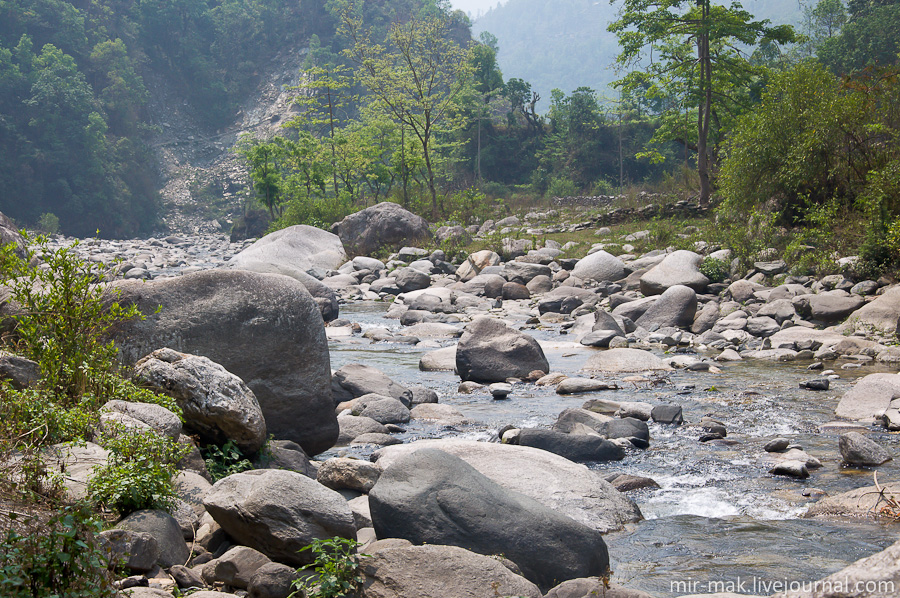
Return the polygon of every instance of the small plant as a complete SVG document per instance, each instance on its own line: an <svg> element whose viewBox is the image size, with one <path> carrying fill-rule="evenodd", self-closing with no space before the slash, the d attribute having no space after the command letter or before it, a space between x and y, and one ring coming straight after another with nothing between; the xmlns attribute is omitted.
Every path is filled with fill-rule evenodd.
<svg viewBox="0 0 900 598"><path fill-rule="evenodd" d="M155 433L116 427L104 435L99 443L110 452L107 464L96 467L88 485L88 495L94 504L111 509L122 515L144 509L158 509L169 510L173 507L176 496L172 483L172 478L176 472L175 463L187 454L189 447Z"/></svg>
<svg viewBox="0 0 900 598"><path fill-rule="evenodd" d="M323 540L317 539L299 551L309 550L316 556L312 565L315 573L293 582L294 591L288 598L352 598L357 596L365 581L365 575L360 571L359 556L369 556L355 553L359 544L355 540L338 537Z"/></svg>
<svg viewBox="0 0 900 598"><path fill-rule="evenodd" d="M217 481L230 475L253 469L253 465L249 460L245 458L241 450L234 444L233 440L228 440L222 447L212 444L201 450L208 471L213 480Z"/></svg>
<svg viewBox="0 0 900 598"><path fill-rule="evenodd" d="M701 274L702 274L713 283L721 283L729 277L730 273L729 265L725 261L715 258L708 257L704 259L699 268Z"/></svg>
<svg viewBox="0 0 900 598"><path fill-rule="evenodd" d="M6 598L61 597L70 598L111 598L117 595L112 585L104 555L95 542L95 534L100 531L100 526L87 507L80 505L59 507L44 525L37 523L35 518L20 520L15 513L6 514L12 521L6 532L0 538L0 594ZM16 526L27 533L15 530Z"/></svg>

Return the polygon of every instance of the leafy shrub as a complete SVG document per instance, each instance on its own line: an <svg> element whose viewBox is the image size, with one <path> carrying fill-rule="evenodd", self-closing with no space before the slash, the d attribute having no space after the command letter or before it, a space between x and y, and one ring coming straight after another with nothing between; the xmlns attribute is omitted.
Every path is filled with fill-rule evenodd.
<svg viewBox="0 0 900 598"><path fill-rule="evenodd" d="M563 177L555 177L550 182L548 189L548 194L552 197L560 197L575 196L577 193L577 188L575 183L570 179Z"/></svg>
<svg viewBox="0 0 900 598"><path fill-rule="evenodd" d="M301 549L301 552L309 550L315 555L313 566L316 575L308 575L302 579L298 579L293 582L294 591L288 598L340 598L357 596L366 578L360 570L358 556L367 556L355 554L359 543L354 540L338 537L323 540L317 539L307 546Z"/></svg>
<svg viewBox="0 0 900 598"><path fill-rule="evenodd" d="M99 443L110 452L107 464L93 468L94 472L88 483L88 496L94 504L111 509L123 516L141 509L158 509L169 510L173 507L176 496L172 483L172 478L176 472L175 463L186 455L190 448L156 433L117 427L104 435Z"/></svg>
<svg viewBox="0 0 900 598"><path fill-rule="evenodd" d="M462 223L464 225L479 224L496 216L497 208L503 203L501 199L488 199L486 195L474 188L470 188L455 193L445 200L444 209L450 220Z"/></svg>
<svg viewBox="0 0 900 598"><path fill-rule="evenodd" d="M701 273L713 283L718 283L722 282L728 278L730 274L730 269L729 264L722 260L715 258L707 257L702 262L699 269Z"/></svg>
<svg viewBox="0 0 900 598"><path fill-rule="evenodd" d="M64 597L69 598L111 598L117 595L112 586L103 553L95 543L95 535L101 528L85 505L61 507L53 513L45 525L24 534L10 528L0 539L0 594L6 598ZM35 527L34 521L14 521L23 527ZM16 519L12 513L7 516Z"/></svg>
<svg viewBox="0 0 900 598"><path fill-rule="evenodd" d="M233 440L229 440L221 447L214 445L209 445L201 450L208 471L213 480L217 481L230 475L253 469L253 465L249 460L245 458L241 450L234 444Z"/></svg>
<svg viewBox="0 0 900 598"><path fill-rule="evenodd" d="M125 307L105 296L103 288L95 283L104 281L104 275L93 265L80 259L66 248L50 249L45 238L39 237L24 259L17 257L8 244L0 255L4 271L12 278L7 281L12 300L21 307L16 316L15 336L18 340L17 348L39 363L44 387L55 395L73 400L87 392L104 393L110 376L117 367L117 351L113 342L106 339L111 328L120 322L143 317L134 305ZM37 256L46 267L29 268L29 262Z"/></svg>

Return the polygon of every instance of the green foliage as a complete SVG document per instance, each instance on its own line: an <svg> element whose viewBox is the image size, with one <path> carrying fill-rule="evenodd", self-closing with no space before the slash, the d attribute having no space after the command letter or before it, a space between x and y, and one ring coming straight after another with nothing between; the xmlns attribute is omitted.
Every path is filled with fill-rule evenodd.
<svg viewBox="0 0 900 598"><path fill-rule="evenodd" d="M112 585L112 579L107 569L106 559L95 538L101 527L84 505L59 507L44 525L32 519L19 520L13 513L3 515L12 519L10 526L2 525L8 530L0 539L0 594L7 598L111 598L118 595ZM15 524L30 530L24 534L14 528Z"/></svg>
<svg viewBox="0 0 900 598"><path fill-rule="evenodd" d="M350 598L357 596L365 581L365 576L360 570L358 557L368 555L358 555L356 551L359 543L351 539L335 537L324 540L317 539L300 551L310 550L315 557L313 564L315 574L293 581L294 592L288 598Z"/></svg>
<svg viewBox="0 0 900 598"><path fill-rule="evenodd" d="M60 222L58 217L51 213L44 213L39 218L37 224L39 230L44 233L51 234L55 234L59 232Z"/></svg>
<svg viewBox="0 0 900 598"><path fill-rule="evenodd" d="M230 475L253 469L253 465L249 460L245 458L241 450L229 439L222 447L212 444L207 446L200 451L204 458L207 470L215 482Z"/></svg>
<svg viewBox="0 0 900 598"><path fill-rule="evenodd" d="M702 274L713 283L720 283L728 279L730 275L730 267L728 263L722 260L710 257L706 257L702 262L699 269L700 273Z"/></svg>
<svg viewBox="0 0 900 598"><path fill-rule="evenodd" d="M449 214L448 220L461 223L465 226L482 223L487 220L495 217L502 202L495 199L491 200L483 193L474 188L469 188L455 193L444 201L444 211Z"/></svg>
<svg viewBox="0 0 900 598"><path fill-rule="evenodd" d="M176 472L175 463L187 454L190 448L158 433L131 429L119 425L106 432L98 443L110 452L107 464L96 467L88 485L88 497L94 504L111 509L122 515L143 509L158 509L171 510L177 497L171 481Z"/></svg>
<svg viewBox="0 0 900 598"><path fill-rule="evenodd" d="M120 322L143 317L134 305L123 306L105 294L103 287L95 284L104 278L95 265L82 261L66 248L51 249L44 238L38 238L25 259L16 257L10 244L4 247L0 256L0 266L11 278L8 282L12 300L20 306L20 313L14 316L17 347L40 365L43 386L58 397L75 399L86 394L102 394L116 366L117 351L113 341L106 340L111 329ZM41 260L43 267L31 268L28 263L35 257Z"/></svg>
<svg viewBox="0 0 900 598"><path fill-rule="evenodd" d="M893 3L881 6L875 5L853 15L847 24L843 26L839 35L830 36L818 46L818 58L838 74L847 74L857 70L872 66L897 64L900 51L900 4Z"/></svg>

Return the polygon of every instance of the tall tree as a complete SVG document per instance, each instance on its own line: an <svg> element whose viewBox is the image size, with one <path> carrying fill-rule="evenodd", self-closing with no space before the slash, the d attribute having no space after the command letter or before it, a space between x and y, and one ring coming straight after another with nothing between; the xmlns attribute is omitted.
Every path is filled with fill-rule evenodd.
<svg viewBox="0 0 900 598"><path fill-rule="evenodd" d="M439 128L446 125L452 120L457 98L468 84L472 68L468 49L451 39L451 20L443 16L415 17L405 22L396 22L390 26L384 44L374 42L364 28L361 20L345 13L342 30L353 43L346 54L358 64L357 76L388 114L406 130L410 130L419 142L424 157L433 216L437 216L438 206L435 178L435 163L434 140Z"/></svg>
<svg viewBox="0 0 900 598"><path fill-rule="evenodd" d="M711 169L710 135L719 107L734 91L715 86L716 79L733 76L735 83L746 83L750 65L739 49L739 45L754 46L761 38L785 43L794 39L793 30L788 26L771 27L767 20L757 21L735 1L730 8L712 4L711 0L624 0L619 19L608 26L617 36L622 47L617 62L626 67L641 66L650 79L664 81L676 79L685 84L690 103L696 106L696 141L697 167L700 183L700 203L708 203L711 193ZM648 65L645 60L648 51L653 59ZM686 46L694 49L689 53L684 51Z"/></svg>

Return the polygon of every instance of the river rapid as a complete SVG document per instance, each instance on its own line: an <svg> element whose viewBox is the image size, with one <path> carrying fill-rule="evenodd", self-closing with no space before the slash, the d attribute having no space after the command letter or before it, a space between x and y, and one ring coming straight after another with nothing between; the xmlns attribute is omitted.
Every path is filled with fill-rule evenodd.
<svg viewBox="0 0 900 598"><path fill-rule="evenodd" d="M564 396L557 395L553 388L517 383L507 400L494 400L486 389L470 394L458 394L459 377L451 372L422 372L417 365L422 355L435 347L453 344L456 340L428 341L425 347L383 342L373 343L359 334L344 336L337 334L329 341L332 369L357 361L379 369L403 385L423 385L439 393L441 402L460 410L472 423L466 426L443 427L412 421L402 440L455 437L496 442L500 427L548 427L565 408L579 407L589 398L681 404L686 425L678 427L650 422L651 442L648 450L630 449L624 461L590 465L604 475L617 472L650 477L661 487L628 492L644 513L645 520L606 536L615 583L663 597L727 589L748 594L769 594L779 589L778 584L812 582L890 545L897 539L897 527L874 519L844 522L803 519L808 504L823 493L834 494L872 484L873 470L843 468L838 447L839 429L819 427L834 421L833 411L842 394L862 375L891 369L875 366L840 371L827 392L801 390L799 382L815 377L804 362L778 363L753 359L719 365L722 374L680 370L646 382L619 382L620 390ZM553 371L575 376L595 349L580 346L563 334L559 325L527 327L524 314L506 310L502 317L539 339ZM776 437L787 438L824 463L806 481L772 476L763 460L765 443ZM341 318L360 324L363 331L376 327L401 330L397 320L383 318L388 305L380 302L353 302L341 306ZM698 442L699 431L689 425L708 415L727 424L727 439L705 443ZM900 463L893 461L878 468L879 482L900 480ZM873 429L872 438L896 455L899 436ZM335 448L317 458L323 459L340 454L367 458L373 448ZM664 357L662 346L653 352Z"/></svg>

